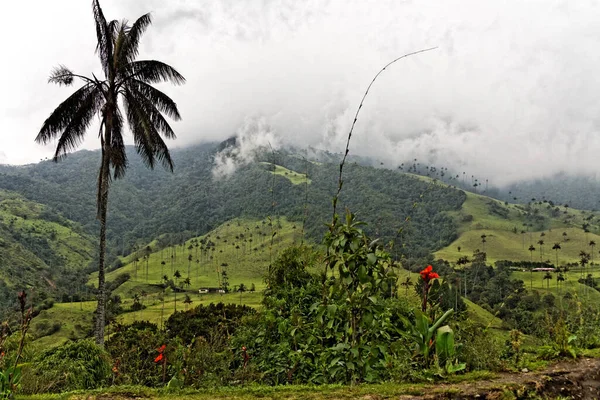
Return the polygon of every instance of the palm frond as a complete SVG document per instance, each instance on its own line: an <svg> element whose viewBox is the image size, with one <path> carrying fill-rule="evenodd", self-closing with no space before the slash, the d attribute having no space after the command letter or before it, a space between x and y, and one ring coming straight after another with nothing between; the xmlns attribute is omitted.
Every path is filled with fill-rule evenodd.
<svg viewBox="0 0 600 400"><path fill-rule="evenodd" d="M128 33L128 37L127 44L123 52L123 56L125 57L127 64L135 60L139 53L139 43L142 36L148 27L152 22L151 14L147 13L138 18L131 27Z"/></svg>
<svg viewBox="0 0 600 400"><path fill-rule="evenodd" d="M162 62L155 60L143 60L131 62L122 70L118 85L121 85L125 82L132 79L137 79L146 83L151 83L170 82L176 85L179 85L185 83L185 78L177 71L172 67Z"/></svg>
<svg viewBox="0 0 600 400"><path fill-rule="evenodd" d="M112 54L112 36L109 30L108 24L99 3L99 0L93 0L92 5L96 29L97 43L96 51L100 57L101 65L104 73L108 78L109 74Z"/></svg>
<svg viewBox="0 0 600 400"><path fill-rule="evenodd" d="M95 85L87 84L76 91L59 105L45 121L40 131L35 139L35 141L42 144L46 144L57 136L60 132L64 130L71 121L75 113L81 108L89 94L93 91Z"/></svg>
<svg viewBox="0 0 600 400"><path fill-rule="evenodd" d="M110 165L113 169L113 174L115 179L123 178L128 164L123 137L123 118L118 108L116 108L116 112L113 116L111 138L109 159Z"/></svg>
<svg viewBox="0 0 600 400"><path fill-rule="evenodd" d="M54 161L58 161L71 151L77 148L83 139L85 134L91 123L93 118L100 109L102 105L102 101L103 97L101 91L96 87L93 88L80 103L78 108L72 115L69 122L63 131L58 141L53 159Z"/></svg>
<svg viewBox="0 0 600 400"><path fill-rule="evenodd" d="M136 79L126 82L126 87L140 93L140 95L149 100L160 111L176 121L181 120L181 116L175 102L167 95L161 91L146 83Z"/></svg>
<svg viewBox="0 0 600 400"><path fill-rule="evenodd" d="M120 68L120 65L124 65L127 61L123 54L125 50L127 39L127 35L126 31L127 27L126 25L126 21L122 21L116 28L113 40L114 45L113 66L113 70L117 72Z"/></svg>
<svg viewBox="0 0 600 400"><path fill-rule="evenodd" d="M155 159L158 159L166 169L173 170L173 163L168 148L160 136L156 125L151 119L157 117L147 110L148 104L144 104L143 99L137 98L131 91L126 91L124 104L127 111L127 119L131 130L133 134L137 152L148 167L153 168L155 163Z"/></svg>
<svg viewBox="0 0 600 400"><path fill-rule="evenodd" d="M175 139L176 136L170 125L156 106L156 105L141 93L134 88L129 89L129 94L136 102L138 107L142 108L143 112L145 113L155 129L169 139Z"/></svg>
<svg viewBox="0 0 600 400"><path fill-rule="evenodd" d="M52 70L49 78L48 79L48 83L55 83L60 86L65 85L63 86L68 86L72 84L74 80L74 73L70 69L63 65L59 65Z"/></svg>

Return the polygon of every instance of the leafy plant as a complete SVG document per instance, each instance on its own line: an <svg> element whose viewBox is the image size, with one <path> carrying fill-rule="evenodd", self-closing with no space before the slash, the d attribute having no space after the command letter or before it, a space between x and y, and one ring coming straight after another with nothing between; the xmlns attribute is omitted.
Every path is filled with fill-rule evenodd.
<svg viewBox="0 0 600 400"><path fill-rule="evenodd" d="M415 344L414 351L414 357L420 359L423 366L426 368L430 366L432 361L432 350L434 350L435 339L435 335L437 331L448 318L453 314L454 310L451 309L446 312L432 324L430 319L426 314L419 310L415 311L415 321L412 326L411 335ZM450 351L449 347L450 343L446 342L446 352Z"/></svg>
<svg viewBox="0 0 600 400"><path fill-rule="evenodd" d="M97 388L108 384L111 373L111 365L109 355L91 340L81 340L83 341L72 342L47 351L41 354L32 366L31 379L36 381L32 391L41 392L58 392Z"/></svg>
<svg viewBox="0 0 600 400"><path fill-rule="evenodd" d="M436 345L436 353L438 366L444 370L446 374L452 374L464 370L466 367L466 363L458 363L456 360L456 352L453 329L446 325L437 329L435 341Z"/></svg>

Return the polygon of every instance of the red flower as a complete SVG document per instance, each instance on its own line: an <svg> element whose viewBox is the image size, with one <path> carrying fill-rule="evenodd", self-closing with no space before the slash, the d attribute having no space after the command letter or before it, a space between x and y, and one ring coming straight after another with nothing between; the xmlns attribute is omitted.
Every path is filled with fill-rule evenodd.
<svg viewBox="0 0 600 400"><path fill-rule="evenodd" d="M429 264L425 269L420 272L421 279L422 279L427 283L433 279L439 278L439 275L435 272L432 271L433 267Z"/></svg>
<svg viewBox="0 0 600 400"><path fill-rule="evenodd" d="M163 353L166 348L166 344L165 346L164 344L159 348L156 350L160 353Z"/></svg>
<svg viewBox="0 0 600 400"><path fill-rule="evenodd" d="M157 363L161 361L162 359L163 361L163 355L161 352L154 360L155 363Z"/></svg>

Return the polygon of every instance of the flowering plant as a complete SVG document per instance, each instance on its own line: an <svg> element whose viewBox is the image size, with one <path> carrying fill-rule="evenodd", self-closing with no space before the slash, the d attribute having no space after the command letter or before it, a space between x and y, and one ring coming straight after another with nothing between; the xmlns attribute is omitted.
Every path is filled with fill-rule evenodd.
<svg viewBox="0 0 600 400"><path fill-rule="evenodd" d="M429 291L431 287L431 280L439 278L439 275L433 271L433 266L429 265L419 273L424 283L423 287L422 300L422 311L426 313L427 307L427 300Z"/></svg>

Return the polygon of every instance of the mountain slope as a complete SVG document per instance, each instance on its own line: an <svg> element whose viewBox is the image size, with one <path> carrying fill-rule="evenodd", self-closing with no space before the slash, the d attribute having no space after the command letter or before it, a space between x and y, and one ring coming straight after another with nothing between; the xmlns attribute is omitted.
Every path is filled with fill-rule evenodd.
<svg viewBox="0 0 600 400"><path fill-rule="evenodd" d="M177 170L172 175L160 169L152 171L145 168L137 156L128 148L130 165L126 178L113 183L109 200L108 233L110 242L108 247L113 256L130 253L136 244L146 243L162 234L169 233L188 238L204 234L227 221L240 216L262 219L269 215L286 217L297 224L306 219L306 230L313 240L320 241L326 224L331 221L331 200L336 189L339 167L336 163L307 162L291 151L256 153L256 162L240 163L234 175L218 180L213 177L214 157L220 147L214 144L172 150ZM455 222L445 213L459 209L466 195L462 192L394 171L348 163L344 176L344 186L338 206L340 214L347 207L368 224L367 231L388 243L394 241L398 243L393 252L396 256L425 257L432 251L448 244L457 237ZM96 235L95 206L95 184L99 152L80 151L58 164L47 161L23 167L0 167L0 187L18 191L26 197L49 205L65 216L81 223L89 233ZM307 171L310 185L303 184ZM275 175L269 170L275 165Z"/></svg>
<svg viewBox="0 0 600 400"><path fill-rule="evenodd" d="M30 288L39 301L47 297L61 298L65 294L70 294L75 287L73 280L79 277L79 283L84 284L82 278L88 265L95 257L95 241L76 224L55 213L46 206L24 199L21 195L0 189L0 305L0 312L5 312L16 300L16 289Z"/></svg>
<svg viewBox="0 0 600 400"><path fill-rule="evenodd" d="M522 261L549 261L556 264L557 255L559 264L578 262L580 251L595 253L594 260L600 259L597 248L590 246L590 242L600 243L600 213L554 206L546 202L531 203L524 206L504 203L484 196L469 193L459 212L451 213L457 223L460 236L451 244L435 253L436 257L455 262L461 256L469 256L476 250L485 251L490 262L501 260ZM559 243L560 249L552 250L553 245ZM530 244L534 247L534 251L528 251ZM544 241L541 246L538 241Z"/></svg>

